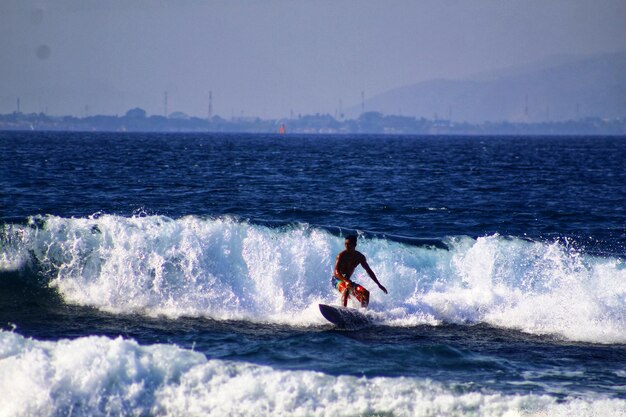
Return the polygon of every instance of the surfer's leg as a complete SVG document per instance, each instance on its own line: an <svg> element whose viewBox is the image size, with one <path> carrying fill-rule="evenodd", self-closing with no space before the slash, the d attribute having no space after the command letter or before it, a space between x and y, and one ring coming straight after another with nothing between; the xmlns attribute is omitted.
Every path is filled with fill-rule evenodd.
<svg viewBox="0 0 626 417"><path fill-rule="evenodd" d="M350 291L345 282L339 280L334 277L331 280L332 284L341 294L341 301L343 306L346 307L349 296Z"/></svg>
<svg viewBox="0 0 626 417"><path fill-rule="evenodd" d="M364 288L363 286L359 285L357 285L354 291L354 294L357 299L361 304L361 308L362 307L366 309L369 303L369 291Z"/></svg>
<svg viewBox="0 0 626 417"><path fill-rule="evenodd" d="M344 288L344 289L342 292L342 304L345 308L347 305L350 291L348 288Z"/></svg>

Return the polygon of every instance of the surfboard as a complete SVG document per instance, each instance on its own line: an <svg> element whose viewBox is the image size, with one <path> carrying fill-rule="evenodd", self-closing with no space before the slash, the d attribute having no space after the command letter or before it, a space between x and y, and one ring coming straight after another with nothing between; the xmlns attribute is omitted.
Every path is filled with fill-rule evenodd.
<svg viewBox="0 0 626 417"><path fill-rule="evenodd" d="M366 326L372 323L372 320L365 314L356 309L339 306L332 306L324 304L319 304L319 308L322 315L325 319L339 327L346 328L354 328Z"/></svg>

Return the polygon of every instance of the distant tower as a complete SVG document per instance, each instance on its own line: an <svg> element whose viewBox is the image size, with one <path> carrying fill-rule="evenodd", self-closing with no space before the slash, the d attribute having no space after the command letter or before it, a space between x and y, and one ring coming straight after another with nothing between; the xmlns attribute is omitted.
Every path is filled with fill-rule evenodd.
<svg viewBox="0 0 626 417"><path fill-rule="evenodd" d="M339 102L339 118L342 119L343 119L344 116L343 111L342 99L340 99Z"/></svg>
<svg viewBox="0 0 626 417"><path fill-rule="evenodd" d="M212 111L213 113L212 104L212 91L209 91L209 99L208 116L208 120L210 121L212 117Z"/></svg>
<svg viewBox="0 0 626 417"><path fill-rule="evenodd" d="M18 96L17 101L17 113L20 113L21 109L20 111L20 99Z"/></svg>
<svg viewBox="0 0 626 417"><path fill-rule="evenodd" d="M525 98L525 102L524 115L527 122L529 118L529 117L528 96L526 94Z"/></svg>
<svg viewBox="0 0 626 417"><path fill-rule="evenodd" d="M365 111L365 106L364 91L362 91L361 93L361 97L362 101L361 99L362 103L361 101L362 113L366 112Z"/></svg>
<svg viewBox="0 0 626 417"><path fill-rule="evenodd" d="M168 111L168 94L167 90L164 94L164 116L167 117Z"/></svg>

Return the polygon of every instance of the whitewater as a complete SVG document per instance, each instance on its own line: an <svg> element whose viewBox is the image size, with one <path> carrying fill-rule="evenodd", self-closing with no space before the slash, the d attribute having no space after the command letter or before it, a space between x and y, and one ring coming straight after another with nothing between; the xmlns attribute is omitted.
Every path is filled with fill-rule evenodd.
<svg viewBox="0 0 626 417"><path fill-rule="evenodd" d="M12 333L0 332L0 384L3 394L0 398L0 416L29 415L79 415L83 416L136 415L215 415L293 415L308 416L375 415L433 415L530 416L623 415L624 401L607 399L558 401L546 395L515 395L464 393L462 387L448 386L424 379L378 377L369 379L346 376L338 377L310 371L278 371L269 367L229 361L207 360L202 354L168 345L139 346L137 342L99 337L91 337L55 342L36 342Z"/></svg>
<svg viewBox="0 0 626 417"><path fill-rule="evenodd" d="M336 295L329 284L335 255L342 250L342 238L304 224L272 228L226 218L216 219L190 216L176 219L160 216L125 217L102 215L82 219L51 216L31 218L25 226L12 225L5 228L0 263L1 270L32 268L38 270L46 277L44 284L56 289L66 302L121 313L135 313L173 317L189 316L256 321L303 326L324 323L317 310L317 304L336 302ZM362 238L358 248L368 254L371 267L386 278L391 297L375 296L370 311L378 323L394 326L447 323L470 324L484 323L499 327L516 329L533 334L550 334L570 340L603 343L626 343L626 267L623 259L588 256L558 242L546 243L495 235L477 238L454 237L444 241L448 249L414 246L382 238ZM354 278L365 285L369 279L363 271Z"/></svg>

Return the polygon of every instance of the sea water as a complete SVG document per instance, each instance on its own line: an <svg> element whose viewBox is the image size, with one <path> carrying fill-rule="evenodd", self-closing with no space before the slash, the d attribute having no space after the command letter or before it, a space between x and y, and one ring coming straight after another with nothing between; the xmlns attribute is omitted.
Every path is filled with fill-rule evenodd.
<svg viewBox="0 0 626 417"><path fill-rule="evenodd" d="M477 137L334 136L0 132L0 416L110 416L276 416L626 416L626 192L626 137ZM360 267L353 278L371 291L370 315L374 325L357 331L336 329L320 316L318 303L339 304L339 296L329 284L334 262L347 234L359 235L358 247L390 294L383 294Z"/></svg>

